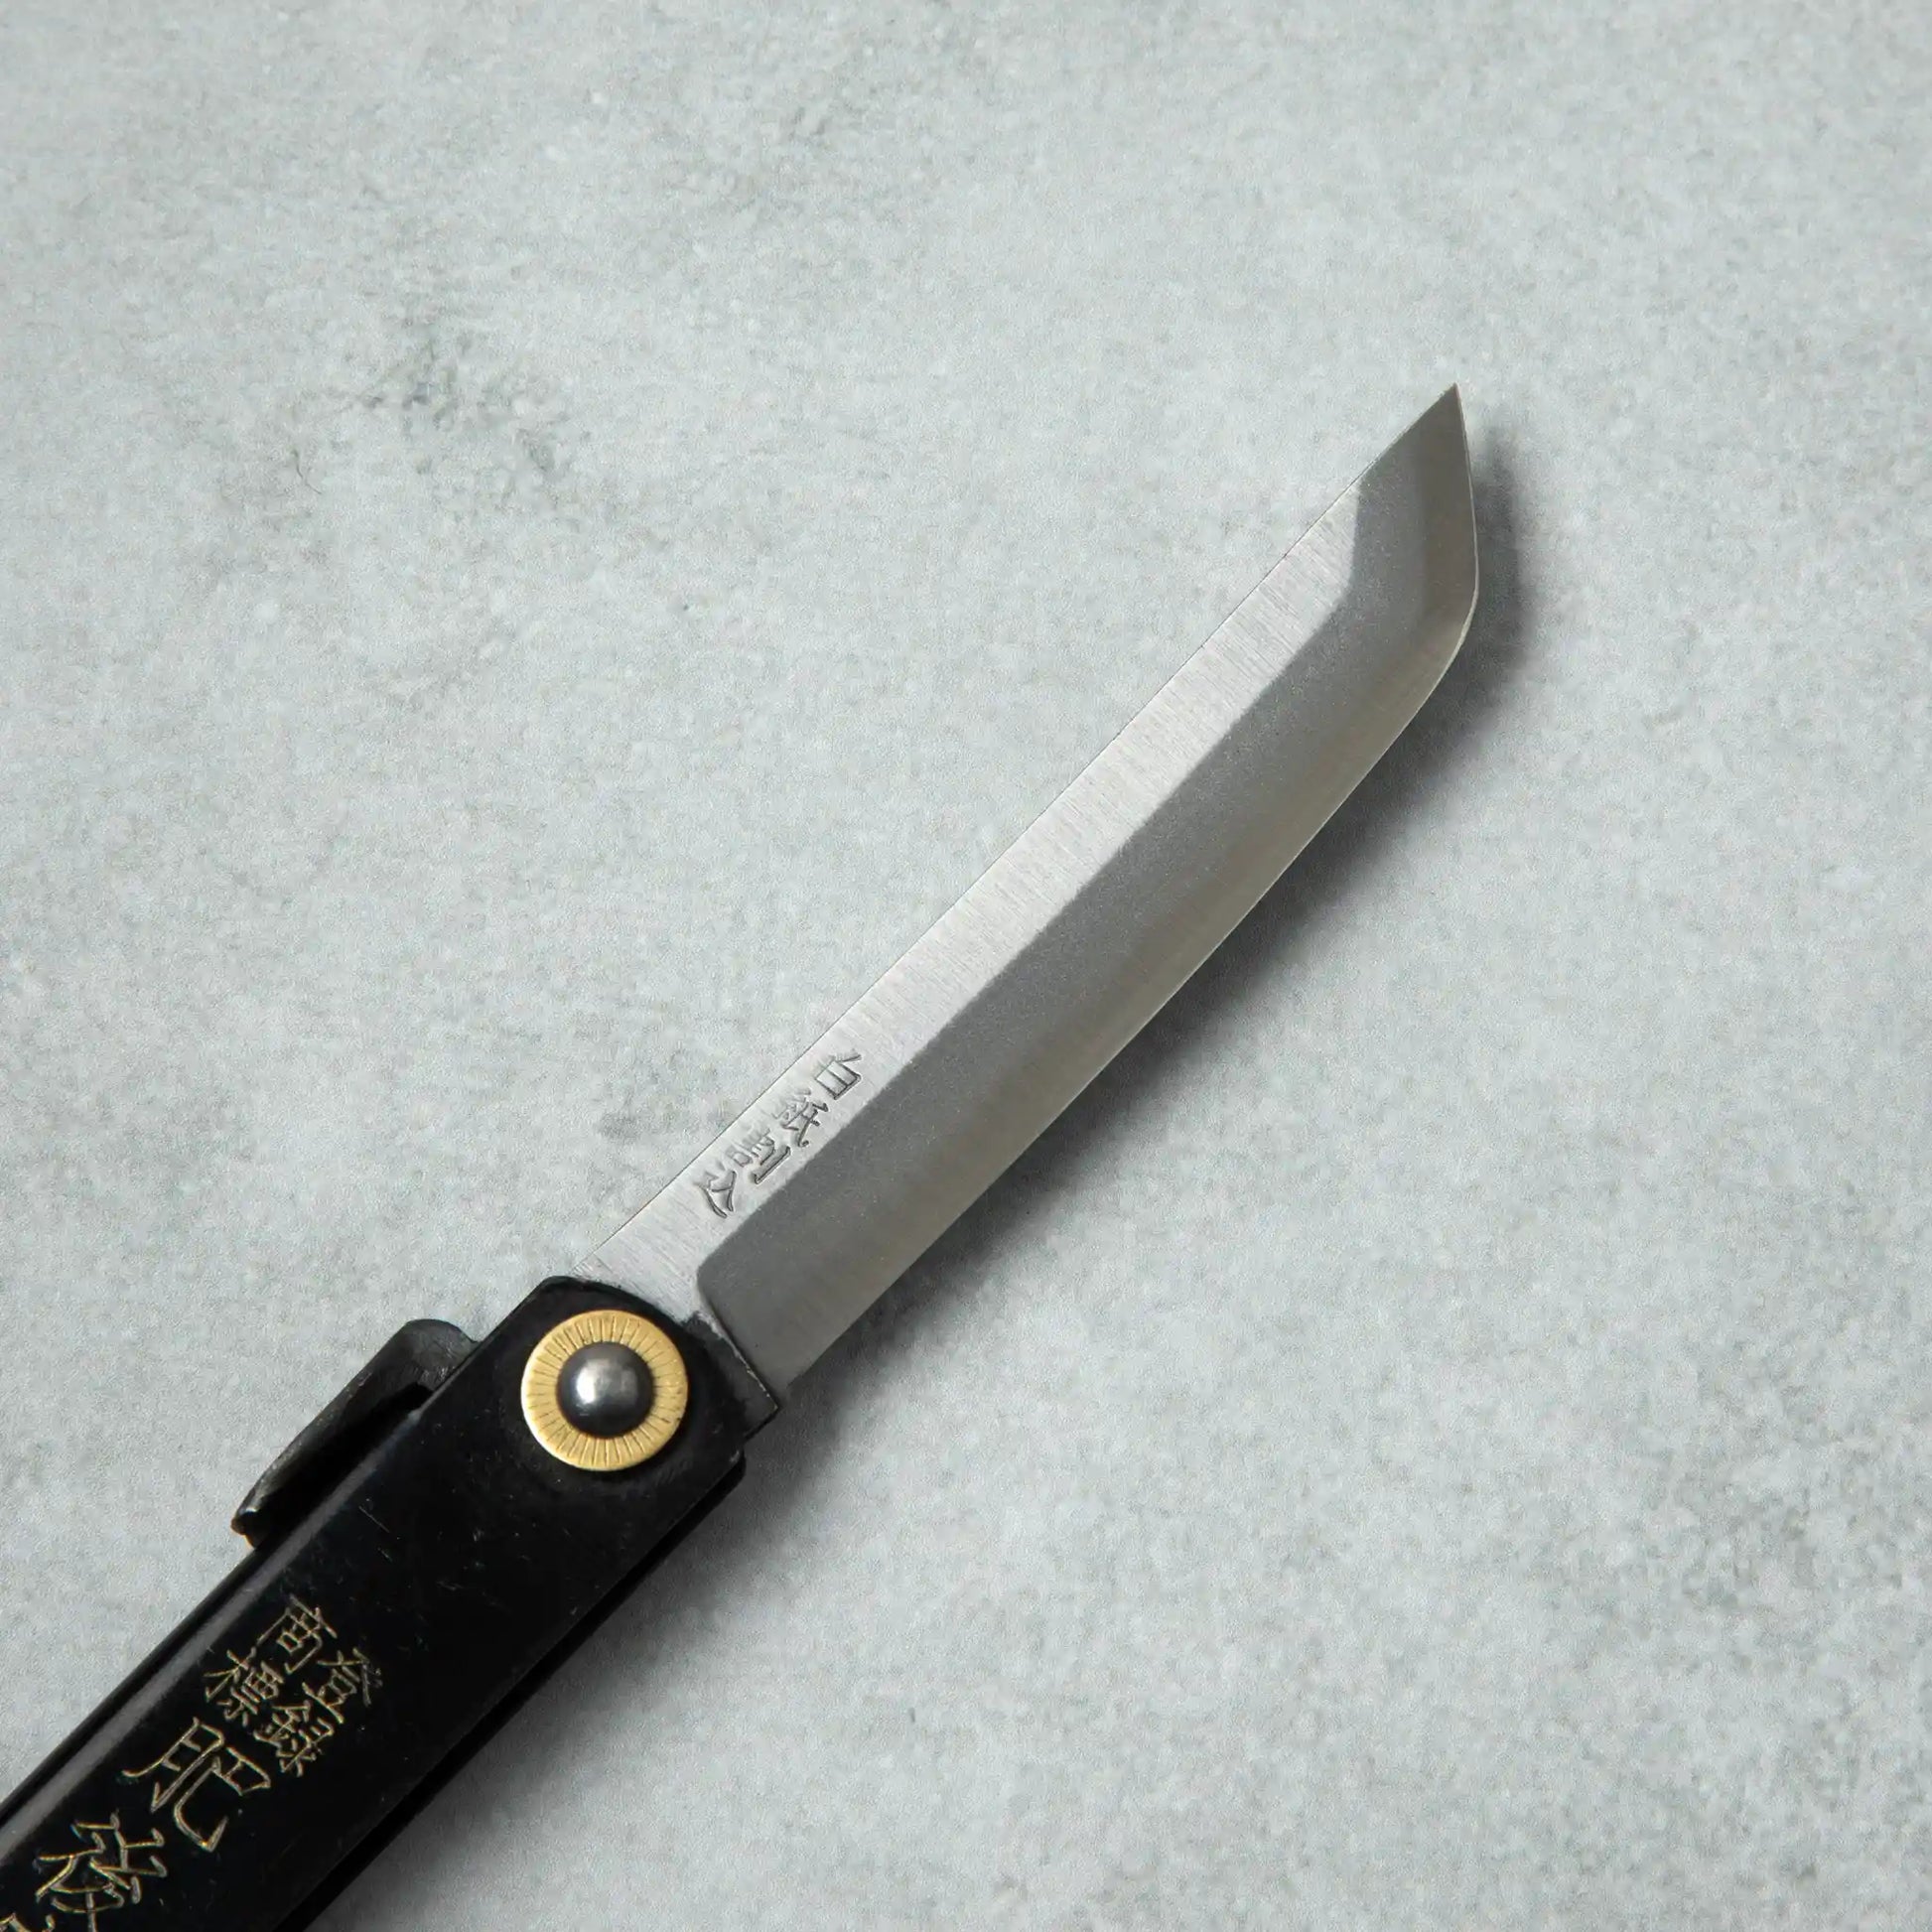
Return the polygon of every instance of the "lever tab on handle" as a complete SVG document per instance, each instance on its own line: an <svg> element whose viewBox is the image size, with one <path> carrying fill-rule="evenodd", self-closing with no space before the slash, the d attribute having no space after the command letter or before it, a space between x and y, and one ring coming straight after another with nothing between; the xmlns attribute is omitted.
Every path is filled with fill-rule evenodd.
<svg viewBox="0 0 1932 1932"><path fill-rule="evenodd" d="M283 1534L460 1365L477 1344L451 1323L423 1318L405 1324L274 1460L250 1490L232 1519L233 1530L259 1549Z"/></svg>
<svg viewBox="0 0 1932 1932"><path fill-rule="evenodd" d="M258 1548L0 1811L0 1932L59 1932L104 1919L119 1932L293 1932L315 1916L608 1608L743 1474L744 1413L704 1337L605 1284L559 1279L545 1283L479 1345L441 1324L410 1324L274 1465L237 1520Z"/></svg>

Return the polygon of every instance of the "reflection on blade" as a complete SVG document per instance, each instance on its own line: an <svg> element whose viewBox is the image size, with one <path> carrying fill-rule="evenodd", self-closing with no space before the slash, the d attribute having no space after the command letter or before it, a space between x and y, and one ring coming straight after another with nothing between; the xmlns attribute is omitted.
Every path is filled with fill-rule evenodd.
<svg viewBox="0 0 1932 1932"><path fill-rule="evenodd" d="M1476 591L1475 535L1460 401L1450 389L1344 494L1116 739L943 917L767 1093L586 1263L589 1270L675 1309L706 1309L775 1393L800 1374L1073 1099L1231 931L1392 743L1435 686L1464 637Z"/></svg>

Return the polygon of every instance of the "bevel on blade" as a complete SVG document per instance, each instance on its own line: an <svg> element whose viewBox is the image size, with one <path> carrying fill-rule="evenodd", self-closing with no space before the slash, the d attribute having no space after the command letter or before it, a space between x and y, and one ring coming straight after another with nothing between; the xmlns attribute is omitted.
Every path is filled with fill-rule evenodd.
<svg viewBox="0 0 1932 1932"><path fill-rule="evenodd" d="M792 1068L585 1265L674 1310L709 1313L775 1394L803 1371L1092 1079L1240 921L1399 735L1439 681L1464 637L1477 592L1476 542L1465 437L1457 391L1449 389L1345 492L1121 733L961 898Z"/></svg>

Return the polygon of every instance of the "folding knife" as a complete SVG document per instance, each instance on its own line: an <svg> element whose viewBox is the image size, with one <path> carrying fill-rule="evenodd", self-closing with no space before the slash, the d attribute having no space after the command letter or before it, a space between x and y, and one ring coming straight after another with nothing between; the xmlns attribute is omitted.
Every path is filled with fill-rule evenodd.
<svg viewBox="0 0 1932 1932"><path fill-rule="evenodd" d="M1412 719L1461 645L1477 595L1476 539L1463 418L1451 388L1344 493L1123 731L965 895L818 1042L572 1275L546 1280L481 1342L435 1320L405 1326L269 1467L234 1519L252 1553L0 1810L0 1932L67 1932L72 1925L274 1932L309 1924L589 1629L736 1484L747 1444L818 1357L1078 1094L1242 919Z"/></svg>

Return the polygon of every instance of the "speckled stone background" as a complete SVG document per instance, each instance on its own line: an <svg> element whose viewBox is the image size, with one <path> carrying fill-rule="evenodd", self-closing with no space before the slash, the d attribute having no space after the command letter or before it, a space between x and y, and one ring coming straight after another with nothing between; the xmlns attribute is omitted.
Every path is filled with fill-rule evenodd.
<svg viewBox="0 0 1932 1932"><path fill-rule="evenodd" d="M1932 429L1932 14L1915 4L1158 6L46 5L0 19L0 1784L17 1777L229 1562L228 1509L281 1441L406 1316L486 1322L668 1175L966 885L1361 466L1450 378L1463 382L1477 450L1485 603L1440 699L1258 915L1095 1089L800 1390L739 1495L329 1917L329 1932L594 1926L1908 1927L1932 1921L1932 976L1928 429Z"/></svg>

